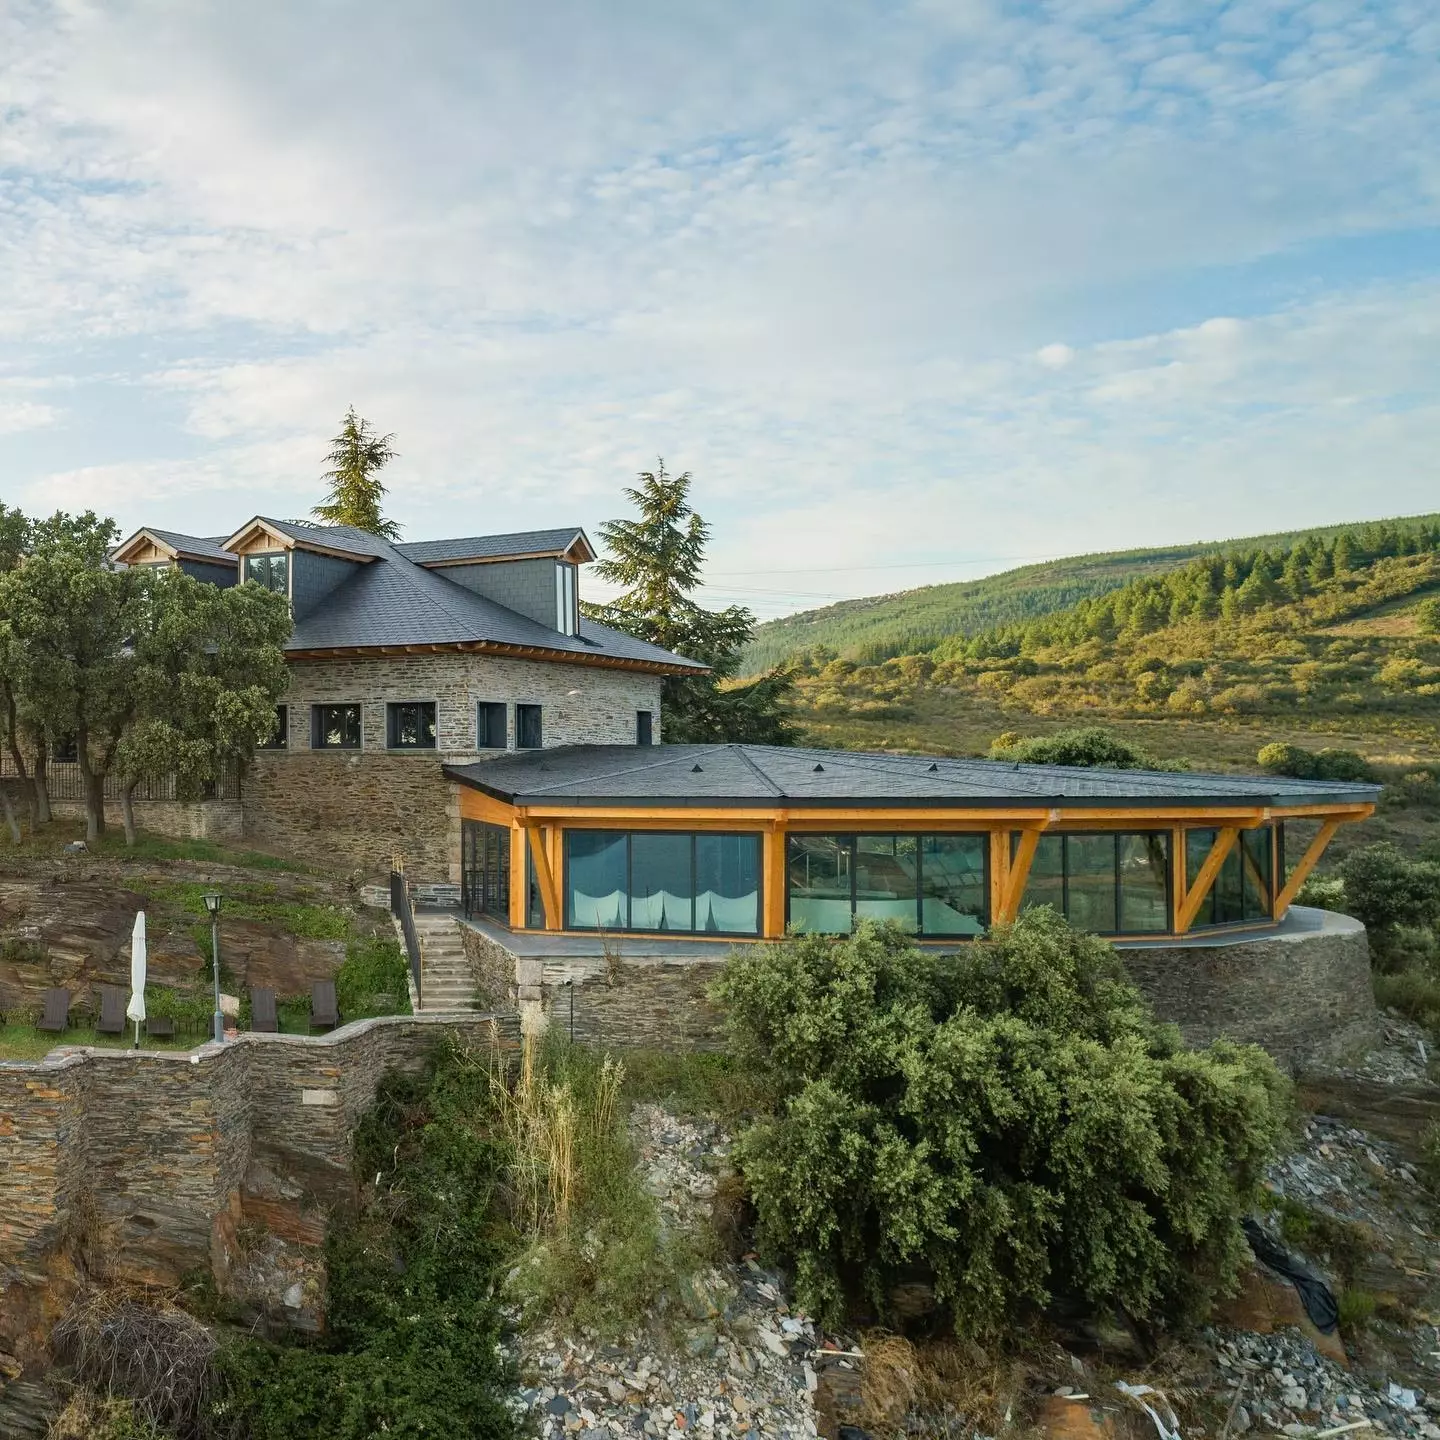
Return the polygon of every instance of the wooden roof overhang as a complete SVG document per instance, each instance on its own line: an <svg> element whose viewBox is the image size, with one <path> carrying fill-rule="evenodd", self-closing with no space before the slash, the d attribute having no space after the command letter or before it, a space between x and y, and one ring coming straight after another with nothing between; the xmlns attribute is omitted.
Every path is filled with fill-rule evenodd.
<svg viewBox="0 0 1440 1440"><path fill-rule="evenodd" d="M697 675L709 673L706 667L672 665L628 657L574 651L567 649L520 645L493 641L475 640L469 641L415 643L410 644L286 649L286 660L341 660L357 658L456 653L481 653L665 675Z"/></svg>
<svg viewBox="0 0 1440 1440"><path fill-rule="evenodd" d="M359 564L368 564L379 558L377 555L331 545L309 539L292 536L260 517L255 517L226 539L222 548L234 551L238 554L256 553L256 542L263 542L271 548L289 550L298 549L346 560Z"/></svg>
<svg viewBox="0 0 1440 1440"><path fill-rule="evenodd" d="M184 559L217 566L229 564L238 566L239 558L236 554L225 557L176 545L147 528L143 527L110 551L110 560L128 565L135 563L144 554L146 547L171 560Z"/></svg>
<svg viewBox="0 0 1440 1440"><path fill-rule="evenodd" d="M499 564L538 559L557 559L578 564L590 563L598 557L583 532L577 532L574 538L563 548L551 548L490 555L411 561L423 568L432 569Z"/></svg>

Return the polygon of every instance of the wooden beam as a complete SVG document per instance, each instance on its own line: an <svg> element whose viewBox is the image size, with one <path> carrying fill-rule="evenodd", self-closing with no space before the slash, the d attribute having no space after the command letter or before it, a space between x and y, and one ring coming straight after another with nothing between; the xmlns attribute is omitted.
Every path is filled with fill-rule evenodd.
<svg viewBox="0 0 1440 1440"><path fill-rule="evenodd" d="M527 825L525 829L545 912L545 929L550 930L560 930L563 925L559 896L551 867L543 833L539 825Z"/></svg>
<svg viewBox="0 0 1440 1440"><path fill-rule="evenodd" d="M1010 863L1010 828L997 828L990 831L989 912L993 923L1003 913L1005 892Z"/></svg>
<svg viewBox="0 0 1440 1440"><path fill-rule="evenodd" d="M786 899L788 883L787 852L787 837L783 829L778 825L763 833L762 850L762 933L766 938L777 939L784 937L786 926Z"/></svg>
<svg viewBox="0 0 1440 1440"><path fill-rule="evenodd" d="M521 826L514 824L509 830L510 858L510 879L509 922L512 929L519 930L526 928L528 921L528 889L527 834Z"/></svg>
<svg viewBox="0 0 1440 1440"><path fill-rule="evenodd" d="M1219 830L1193 885L1189 886L1183 901L1177 908L1175 926L1177 933L1183 934L1189 930L1202 904L1210 892L1223 864L1238 841L1240 830L1238 826L1227 826Z"/></svg>
<svg viewBox="0 0 1440 1440"><path fill-rule="evenodd" d="M1343 821L1338 817L1331 817L1325 821L1276 897L1274 908L1274 919L1282 919Z"/></svg>
<svg viewBox="0 0 1440 1440"><path fill-rule="evenodd" d="M1008 864L1000 913L995 923L1011 923L1016 919L1033 860L1044 827L1031 826L1021 832L1020 842L1013 857Z"/></svg>

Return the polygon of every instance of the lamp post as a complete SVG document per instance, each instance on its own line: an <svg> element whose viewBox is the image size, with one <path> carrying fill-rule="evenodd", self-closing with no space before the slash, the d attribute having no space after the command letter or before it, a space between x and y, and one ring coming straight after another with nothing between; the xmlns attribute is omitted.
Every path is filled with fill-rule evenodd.
<svg viewBox="0 0 1440 1440"><path fill-rule="evenodd" d="M218 922L222 897L218 891L208 891L203 894L203 900L211 919L212 931L212 966L214 985L213 1037L216 1042L224 1043L224 1018L221 1010L220 987L220 959Z"/></svg>

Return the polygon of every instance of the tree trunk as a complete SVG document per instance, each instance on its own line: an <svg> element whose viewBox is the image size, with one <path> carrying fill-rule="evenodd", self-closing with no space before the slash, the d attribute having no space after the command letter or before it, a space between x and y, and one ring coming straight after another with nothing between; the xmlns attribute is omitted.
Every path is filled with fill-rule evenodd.
<svg viewBox="0 0 1440 1440"><path fill-rule="evenodd" d="M48 789L48 747L46 738L43 732L38 736L35 749L33 771L33 787L35 796L36 822L41 825L50 823L53 817Z"/></svg>
<svg viewBox="0 0 1440 1440"><path fill-rule="evenodd" d="M122 791L121 804L126 847L133 847L136 841L136 831L133 806L133 794L139 783L138 779L127 782Z"/></svg>
<svg viewBox="0 0 1440 1440"><path fill-rule="evenodd" d="M37 828L39 813L38 795L18 741L18 723L17 708L13 692L6 683L3 690L6 715L6 740L9 753L26 800L32 836Z"/></svg>
<svg viewBox="0 0 1440 1440"><path fill-rule="evenodd" d="M3 805L4 818L10 832L12 843L17 846L22 843L22 831L12 801L9 786L0 780L0 801Z"/></svg>
<svg viewBox="0 0 1440 1440"><path fill-rule="evenodd" d="M101 839L105 832L105 822L103 796L103 773L97 775L91 764L88 733L83 727L77 735L77 757L82 777L86 810L86 843L94 843Z"/></svg>

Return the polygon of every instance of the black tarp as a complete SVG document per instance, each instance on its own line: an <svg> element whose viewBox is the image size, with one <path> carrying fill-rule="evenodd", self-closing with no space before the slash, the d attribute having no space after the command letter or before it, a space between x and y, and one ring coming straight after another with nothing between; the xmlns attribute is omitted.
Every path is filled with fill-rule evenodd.
<svg viewBox="0 0 1440 1440"><path fill-rule="evenodd" d="M1302 1261L1289 1252L1252 1218L1242 1220L1242 1227L1253 1252L1263 1264L1292 1283L1298 1292L1308 1316L1322 1334L1333 1334L1338 1325L1338 1309L1334 1294L1324 1280Z"/></svg>

